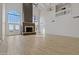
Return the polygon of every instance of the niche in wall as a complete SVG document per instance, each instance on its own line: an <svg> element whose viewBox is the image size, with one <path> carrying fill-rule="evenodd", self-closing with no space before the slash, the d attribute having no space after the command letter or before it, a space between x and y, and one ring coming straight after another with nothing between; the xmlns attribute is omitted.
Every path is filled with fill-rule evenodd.
<svg viewBox="0 0 79 59"><path fill-rule="evenodd" d="M55 9L56 16L60 16L70 13L71 9L71 4L69 3L60 3L55 6L56 10Z"/></svg>

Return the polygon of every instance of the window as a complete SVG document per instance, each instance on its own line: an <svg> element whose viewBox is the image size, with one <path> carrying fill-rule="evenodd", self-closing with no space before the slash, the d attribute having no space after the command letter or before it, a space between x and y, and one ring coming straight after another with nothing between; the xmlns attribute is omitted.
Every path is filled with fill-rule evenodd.
<svg viewBox="0 0 79 59"><path fill-rule="evenodd" d="M13 30L14 27L13 24L9 24L9 31L12 32L13 32L14 28Z"/></svg>
<svg viewBox="0 0 79 59"><path fill-rule="evenodd" d="M15 25L15 29L16 31L20 29L19 26L20 25Z"/></svg>
<svg viewBox="0 0 79 59"><path fill-rule="evenodd" d="M20 19L20 13L18 11L14 10L10 10L9 12L8 10L8 21L9 27L9 31L13 31L15 29L15 30L19 30L20 28L19 29ZM14 28L14 27L15 27L16 28Z"/></svg>
<svg viewBox="0 0 79 59"><path fill-rule="evenodd" d="M20 23L20 15L17 11L13 10L11 11L9 11L8 14L8 23Z"/></svg>

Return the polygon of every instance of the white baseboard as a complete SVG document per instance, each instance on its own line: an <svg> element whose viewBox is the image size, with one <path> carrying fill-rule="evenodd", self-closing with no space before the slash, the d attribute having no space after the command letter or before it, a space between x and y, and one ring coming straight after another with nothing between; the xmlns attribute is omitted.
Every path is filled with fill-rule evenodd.
<svg viewBox="0 0 79 59"><path fill-rule="evenodd" d="M55 34L51 34L47 33L45 34L52 35L61 36L70 37L75 38L79 38L79 36L69 35L59 34L61 35L57 34L59 35Z"/></svg>

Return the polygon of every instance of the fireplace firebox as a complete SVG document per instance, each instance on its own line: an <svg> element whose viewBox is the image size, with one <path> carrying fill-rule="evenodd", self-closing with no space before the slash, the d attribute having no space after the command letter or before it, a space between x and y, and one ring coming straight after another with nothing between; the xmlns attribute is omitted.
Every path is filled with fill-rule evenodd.
<svg viewBox="0 0 79 59"><path fill-rule="evenodd" d="M25 32L29 33L27 32L33 32L34 31L34 27L32 26L25 26Z"/></svg>

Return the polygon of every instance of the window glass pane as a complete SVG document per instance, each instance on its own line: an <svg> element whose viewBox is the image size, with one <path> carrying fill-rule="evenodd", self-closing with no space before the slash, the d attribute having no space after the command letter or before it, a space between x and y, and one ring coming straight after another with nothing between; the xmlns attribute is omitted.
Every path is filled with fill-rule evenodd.
<svg viewBox="0 0 79 59"><path fill-rule="evenodd" d="M20 23L20 13L19 15L18 11L12 11L14 10L8 12L8 23Z"/></svg>
<svg viewBox="0 0 79 59"><path fill-rule="evenodd" d="M19 30L19 28L20 30L19 25L15 25L15 30Z"/></svg>
<svg viewBox="0 0 79 59"><path fill-rule="evenodd" d="M14 29L12 28L14 28L13 24L9 24L9 31L13 31Z"/></svg>

